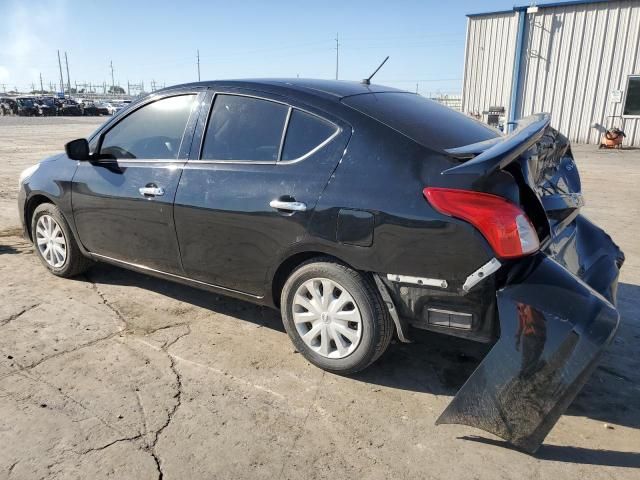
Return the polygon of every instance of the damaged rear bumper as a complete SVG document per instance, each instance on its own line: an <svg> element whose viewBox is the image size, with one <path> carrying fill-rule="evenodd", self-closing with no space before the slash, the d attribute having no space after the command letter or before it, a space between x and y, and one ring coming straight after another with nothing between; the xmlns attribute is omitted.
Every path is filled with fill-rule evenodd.
<svg viewBox="0 0 640 480"><path fill-rule="evenodd" d="M619 271L624 257L607 234L580 215L567 232L546 249L512 267L504 287L497 291L497 304L501 331L499 340L438 419L437 424L455 423L477 427L503 438L524 451L534 453L588 379L604 349L612 340L618 327L619 315L614 305Z"/></svg>

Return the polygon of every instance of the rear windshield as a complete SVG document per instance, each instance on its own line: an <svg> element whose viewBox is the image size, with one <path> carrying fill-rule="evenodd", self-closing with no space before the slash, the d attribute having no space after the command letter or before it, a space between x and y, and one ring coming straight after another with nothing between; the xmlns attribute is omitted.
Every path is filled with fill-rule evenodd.
<svg viewBox="0 0 640 480"><path fill-rule="evenodd" d="M344 98L342 102L358 111L371 117L403 134L424 146L439 151L450 148L458 147L494 138L500 134L500 132L472 118L451 109L439 103L425 98L416 94L405 92L386 92L357 95Z"/></svg>

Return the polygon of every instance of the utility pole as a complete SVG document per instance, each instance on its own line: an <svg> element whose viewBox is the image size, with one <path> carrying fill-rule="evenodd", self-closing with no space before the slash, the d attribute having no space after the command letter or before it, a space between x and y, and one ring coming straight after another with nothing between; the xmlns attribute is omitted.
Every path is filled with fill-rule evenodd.
<svg viewBox="0 0 640 480"><path fill-rule="evenodd" d="M416 84L416 93L417 95L419 91L419 87L417 82Z"/></svg>
<svg viewBox="0 0 640 480"><path fill-rule="evenodd" d="M338 80L339 72L339 45L340 47L339 38L339 32L338 32L335 39L336 45L335 50L336 48L336 68L335 79Z"/></svg>
<svg viewBox="0 0 640 480"><path fill-rule="evenodd" d="M43 82L42 78L42 74L40 73L39 75L41 91L41 94L44 94Z"/></svg>
<svg viewBox="0 0 640 480"><path fill-rule="evenodd" d="M130 84L128 80L127 81L127 95L130 96Z"/></svg>
<svg viewBox="0 0 640 480"><path fill-rule="evenodd" d="M6 84L2 83L4 84L0 84L2 86L3 92L4 93L6 93Z"/></svg>
<svg viewBox="0 0 640 480"><path fill-rule="evenodd" d="M64 86L64 82L62 70L60 55L59 50L57 51L58 57L59 68L60 78L60 86L61 92L64 98L65 91Z"/></svg>
<svg viewBox="0 0 640 480"><path fill-rule="evenodd" d="M113 63L111 60L110 62L111 75L112 81L112 90L115 91L114 86L115 88L114 72Z"/></svg>
<svg viewBox="0 0 640 480"><path fill-rule="evenodd" d="M31 93L35 92L35 83L32 82L31 85Z"/></svg>
<svg viewBox="0 0 640 480"><path fill-rule="evenodd" d="M70 79L69 72L69 67L68 62L67 53L65 50L65 58L67 77L67 89L70 93L71 89Z"/></svg>
<svg viewBox="0 0 640 480"><path fill-rule="evenodd" d="M197 49L197 63L198 79L199 83L201 81L200 68L200 62L199 49Z"/></svg>

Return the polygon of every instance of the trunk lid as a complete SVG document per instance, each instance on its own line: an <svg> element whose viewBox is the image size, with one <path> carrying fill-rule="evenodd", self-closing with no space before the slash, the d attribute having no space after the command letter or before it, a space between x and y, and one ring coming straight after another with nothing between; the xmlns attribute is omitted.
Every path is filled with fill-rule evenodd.
<svg viewBox="0 0 640 480"><path fill-rule="evenodd" d="M443 172L443 175L458 175L473 176L483 180L499 170L508 171L515 177L519 185L522 206L538 229L543 247L547 245L575 219L584 203L582 195L580 177L573 157L568 139L550 126L550 116L546 114L537 114L525 118L516 122L516 129L510 134L474 144L447 150L447 154L465 162Z"/></svg>

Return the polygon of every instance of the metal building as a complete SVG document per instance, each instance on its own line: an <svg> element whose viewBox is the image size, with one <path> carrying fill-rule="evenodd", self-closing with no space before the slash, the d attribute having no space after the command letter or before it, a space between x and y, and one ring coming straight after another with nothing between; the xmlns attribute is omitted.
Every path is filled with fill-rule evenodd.
<svg viewBox="0 0 640 480"><path fill-rule="evenodd" d="M588 1L584 0L512 8L514 10L468 15L462 106L463 111L494 124L501 117L508 122L536 112L551 112L552 124L574 142L599 143L605 128L621 127L627 135L623 145L640 146L640 0Z"/></svg>

